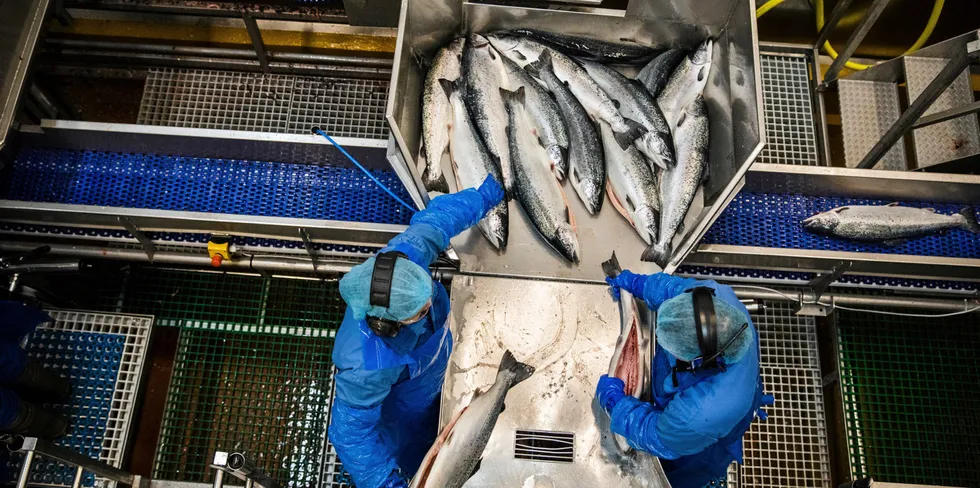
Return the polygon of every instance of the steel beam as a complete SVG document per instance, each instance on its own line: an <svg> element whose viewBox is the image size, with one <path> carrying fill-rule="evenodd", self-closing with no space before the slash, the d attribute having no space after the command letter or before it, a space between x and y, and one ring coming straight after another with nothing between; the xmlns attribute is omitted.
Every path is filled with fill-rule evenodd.
<svg viewBox="0 0 980 488"><path fill-rule="evenodd" d="M963 116L975 113L980 111L980 101L978 101L933 114L922 117L912 125L911 129L918 129Z"/></svg>
<svg viewBox="0 0 980 488"><path fill-rule="evenodd" d="M862 19L858 26L847 41L843 49L839 52L837 57L828 69L824 76L826 80L818 87L821 91L826 90L830 83L836 81L840 72L859 46L870 30L877 21L891 0L874 0L866 15Z"/></svg>

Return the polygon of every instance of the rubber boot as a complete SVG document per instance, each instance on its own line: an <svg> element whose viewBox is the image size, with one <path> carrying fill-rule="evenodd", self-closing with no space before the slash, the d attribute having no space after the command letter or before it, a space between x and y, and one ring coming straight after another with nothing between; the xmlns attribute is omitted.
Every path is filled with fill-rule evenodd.
<svg viewBox="0 0 980 488"><path fill-rule="evenodd" d="M58 403L66 399L71 394L71 386L67 380L43 368L42 364L28 357L23 373L10 384L23 398L41 402Z"/></svg>
<svg viewBox="0 0 980 488"><path fill-rule="evenodd" d="M8 433L47 439L54 439L65 435L68 430L68 423L64 417L57 413L43 408L33 403L21 400L18 415L10 425L0 429Z"/></svg>

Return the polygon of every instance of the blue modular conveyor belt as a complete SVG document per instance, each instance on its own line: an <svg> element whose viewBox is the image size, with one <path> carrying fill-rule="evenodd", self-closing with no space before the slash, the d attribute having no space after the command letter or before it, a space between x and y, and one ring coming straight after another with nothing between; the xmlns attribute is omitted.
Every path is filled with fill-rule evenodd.
<svg viewBox="0 0 980 488"><path fill-rule="evenodd" d="M0 197L10 200L168 210L395 224L408 224L411 214L377 187L358 169L305 164L97 152L42 149L24 149L19 152L0 184ZM375 171L371 173L403 199L410 198L394 171Z"/></svg>
<svg viewBox="0 0 980 488"><path fill-rule="evenodd" d="M820 197L789 194L739 193L707 232L701 243L778 248L950 257L961 258L980 258L980 236L958 229L951 230L946 233L912 240L897 246L851 241L813 234L806 231L800 225L801 221L820 212L847 205L887 205L891 201L832 197ZM934 208L938 213L953 214L962 209L964 205L914 202L898 202L902 205L923 208Z"/></svg>

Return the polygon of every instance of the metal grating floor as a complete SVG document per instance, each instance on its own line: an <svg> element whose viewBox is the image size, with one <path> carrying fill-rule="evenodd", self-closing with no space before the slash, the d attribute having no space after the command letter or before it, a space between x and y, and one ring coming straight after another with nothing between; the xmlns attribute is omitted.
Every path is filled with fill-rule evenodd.
<svg viewBox="0 0 980 488"><path fill-rule="evenodd" d="M760 53L762 85L763 89L764 119L767 143L758 158L758 162L765 163L808 165L819 165L818 153L814 123L808 58L804 55L768 53Z"/></svg>
<svg viewBox="0 0 980 488"><path fill-rule="evenodd" d="M297 76L221 71L154 68L148 74L137 120L139 124L210 129L240 130L279 133L308 133L311 127L317 125L333 136L379 139L387 139L389 132L384 115L388 93L389 81Z"/></svg>
<svg viewBox="0 0 980 488"><path fill-rule="evenodd" d="M850 463L853 477L871 476L883 482L931 485L980 487L980 391L976 388L980 381L980 314L937 319L887 316L845 311L836 311L839 352L838 358Z"/></svg>
<svg viewBox="0 0 980 488"><path fill-rule="evenodd" d="M744 488L782 486L791 486L797 488L829 488L831 484L829 455L817 344L816 323L812 317L799 317L794 314L791 304L784 302L766 302L767 309L763 315L753 314L752 318L759 332L761 352L761 374L767 391L776 397L775 405L767 408L768 420L754 422L743 440L744 463L740 468L739 486Z"/></svg>
<svg viewBox="0 0 980 488"><path fill-rule="evenodd" d="M343 317L344 307L335 281L279 278L230 273L180 271L136 266L121 286L108 286L104 293L103 308L157 314L157 325L181 327L181 331L155 462L154 477L182 481L210 481L213 475L208 465L214 450L240 450L252 455L259 466L285 486L307 488L320 484L329 449L326 439L332 384L331 352L335 334Z"/></svg>
<svg viewBox="0 0 980 488"><path fill-rule="evenodd" d="M120 467L126 450L131 421L134 413L153 317L55 310L47 312L54 321L39 326L28 339L27 350L30 356L42 362L45 367L69 379L72 386L70 402L50 406L70 420L69 434L55 442L61 446ZM75 469L42 457L33 461L30 484L48 486L71 486ZM16 477L22 458L18 455L8 458L7 473ZM87 472L82 482L84 486L95 486L95 475Z"/></svg>

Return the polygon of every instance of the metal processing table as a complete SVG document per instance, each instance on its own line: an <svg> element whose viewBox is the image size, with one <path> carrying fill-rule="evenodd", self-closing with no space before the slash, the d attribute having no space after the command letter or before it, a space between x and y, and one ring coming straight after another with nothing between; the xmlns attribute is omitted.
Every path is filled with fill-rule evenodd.
<svg viewBox="0 0 980 488"><path fill-rule="evenodd" d="M610 297L607 286L600 285L461 275L453 279L450 322L454 336L454 346L443 390L441 425L445 425L474 390L487 388L494 381L500 357L509 349L517 359L536 367L534 375L511 390L483 456L483 467L466 483L468 488L508 486L581 486L666 488L670 486L657 459L646 455L627 461L613 459L605 447L612 439L608 432L608 418L593 402L595 380L606 371L620 328L618 306ZM531 431L533 436L566 438L573 436L572 450L556 457L554 448L523 446L521 450L532 459L515 459L515 451L521 443L517 439L519 431Z"/></svg>

